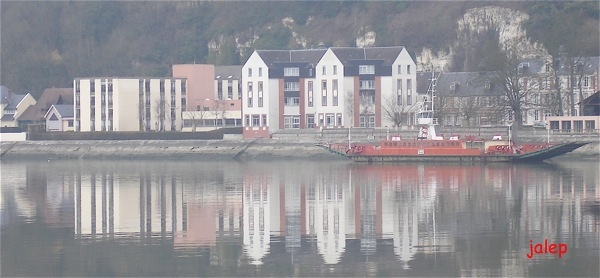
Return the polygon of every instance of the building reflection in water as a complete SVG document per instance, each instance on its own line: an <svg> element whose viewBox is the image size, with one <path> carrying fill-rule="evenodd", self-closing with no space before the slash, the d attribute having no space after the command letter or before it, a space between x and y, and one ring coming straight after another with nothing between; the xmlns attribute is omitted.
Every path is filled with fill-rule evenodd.
<svg viewBox="0 0 600 278"><path fill-rule="evenodd" d="M569 243L569 250L598 250L600 238L598 217L586 212L586 203L600 200L600 184L597 171L579 171L576 167L495 164L483 166L444 164L383 165L268 163L235 164L149 163L119 163L95 163L92 168L84 163L63 169L40 169L40 165L26 167L26 173L15 172L15 181L2 188L3 226L14 213L26 218L41 218L48 224L73 228L74 239L99 241L108 239L171 240L175 251L182 255L192 255L202 249L210 250L211 264L218 265L222 263L220 243L239 245L248 264L263 266L271 255L294 265L307 259L307 254L318 254L323 265L351 265L361 261L365 263L364 275L376 275L384 264L378 263L389 251L399 269L409 270L418 267L420 260L435 267L439 258L453 258L459 275L528 275L528 265L537 262L524 259L529 250L529 240ZM277 241L285 245L283 249L273 249ZM19 176L25 177L25 181L18 181Z"/></svg>

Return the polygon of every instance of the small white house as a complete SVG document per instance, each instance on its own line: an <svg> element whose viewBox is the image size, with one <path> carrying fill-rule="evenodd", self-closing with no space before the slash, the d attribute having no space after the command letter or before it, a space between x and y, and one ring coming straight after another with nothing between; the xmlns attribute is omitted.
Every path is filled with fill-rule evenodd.
<svg viewBox="0 0 600 278"><path fill-rule="evenodd" d="M52 105L47 112L44 117L46 120L46 131L74 131L74 105Z"/></svg>

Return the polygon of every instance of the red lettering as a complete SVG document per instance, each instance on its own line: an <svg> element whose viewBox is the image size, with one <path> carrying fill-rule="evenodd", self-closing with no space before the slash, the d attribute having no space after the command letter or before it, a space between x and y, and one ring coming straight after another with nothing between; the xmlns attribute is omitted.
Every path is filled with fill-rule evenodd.
<svg viewBox="0 0 600 278"><path fill-rule="evenodd" d="M530 240L529 247L529 253L525 255L530 259L536 254L558 254L558 258L562 258L562 256L568 252L568 248L567 244L563 243L549 243L548 239L545 239L543 243L534 244L532 240Z"/></svg>
<svg viewBox="0 0 600 278"><path fill-rule="evenodd" d="M549 251L552 254L556 254L557 251L556 250L557 245L553 243L554 244L550 244Z"/></svg>
<svg viewBox="0 0 600 278"><path fill-rule="evenodd" d="M559 252L558 257L561 258L562 258L562 255L566 253L568 250L567 244L565 244L561 243L560 245L559 243Z"/></svg>

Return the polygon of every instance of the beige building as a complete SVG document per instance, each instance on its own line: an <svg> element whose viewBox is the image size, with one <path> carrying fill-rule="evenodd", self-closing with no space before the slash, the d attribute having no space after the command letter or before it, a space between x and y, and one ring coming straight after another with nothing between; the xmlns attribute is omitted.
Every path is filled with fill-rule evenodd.
<svg viewBox="0 0 600 278"><path fill-rule="evenodd" d="M200 131L213 129L223 127L237 127L242 125L241 97L241 66L217 66L205 64L182 64L178 65L173 65L173 76L179 78L186 78L188 82L187 104L182 110L182 131Z"/></svg>
<svg viewBox="0 0 600 278"><path fill-rule="evenodd" d="M76 131L180 131L182 126L181 114L182 108L186 106L187 79L181 78L108 78L99 77L95 78L79 78L74 80L74 94L75 98L74 111L74 122Z"/></svg>

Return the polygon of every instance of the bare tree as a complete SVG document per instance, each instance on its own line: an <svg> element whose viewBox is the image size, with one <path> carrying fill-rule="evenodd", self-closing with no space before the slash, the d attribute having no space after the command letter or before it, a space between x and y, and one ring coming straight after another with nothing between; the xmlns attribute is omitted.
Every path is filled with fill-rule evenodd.
<svg viewBox="0 0 600 278"><path fill-rule="evenodd" d="M205 118L209 111L203 109L205 108L203 106L202 109L199 109L195 111L191 109L187 109L184 113L185 116L191 120L192 126L192 132L195 132L197 128L197 122L199 121L203 122Z"/></svg>
<svg viewBox="0 0 600 278"><path fill-rule="evenodd" d="M347 113L347 115L350 119L350 125L353 126L354 126L354 95L353 91L349 90L346 92L345 103L345 110Z"/></svg>
<svg viewBox="0 0 600 278"><path fill-rule="evenodd" d="M405 105L398 101L398 97L392 94L385 98L384 97L384 102L382 106L384 117L391 121L395 128L399 128L408 116L413 107L417 104L409 105Z"/></svg>
<svg viewBox="0 0 600 278"><path fill-rule="evenodd" d="M165 113L167 106L166 108L166 103L164 97L155 100L154 103L153 110L157 118L156 117L155 127L156 131L164 131L165 129L165 117L166 119Z"/></svg>
<svg viewBox="0 0 600 278"><path fill-rule="evenodd" d="M214 114L215 118L215 124L214 122L215 127L217 127L217 123L220 118L221 120L221 126L225 125L224 124L224 117L225 113L227 110L227 102L223 100L218 99L214 101L212 109L212 113Z"/></svg>
<svg viewBox="0 0 600 278"><path fill-rule="evenodd" d="M478 113L480 108L479 104L477 100L478 97L459 97L461 98L457 98L458 102L458 106L459 112L462 118L465 120L467 127L471 127L471 119L475 117Z"/></svg>

